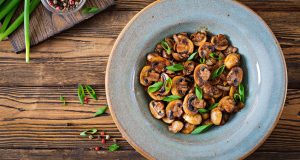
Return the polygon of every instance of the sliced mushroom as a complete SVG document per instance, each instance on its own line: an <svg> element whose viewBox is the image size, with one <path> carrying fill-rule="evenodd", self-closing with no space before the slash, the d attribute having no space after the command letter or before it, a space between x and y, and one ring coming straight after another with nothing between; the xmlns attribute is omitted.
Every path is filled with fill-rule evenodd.
<svg viewBox="0 0 300 160"><path fill-rule="evenodd" d="M220 108L214 108L211 112L210 118L212 123L215 125L220 125L222 120L222 112L218 109Z"/></svg>
<svg viewBox="0 0 300 160"><path fill-rule="evenodd" d="M203 123L202 121L202 125L206 125L213 124L211 120L212 119L209 119L205 120Z"/></svg>
<svg viewBox="0 0 300 160"><path fill-rule="evenodd" d="M199 55L201 58L205 58L207 59L209 58L209 54L213 52L215 49L212 43L207 42L203 42L205 43L202 43L199 47L198 51Z"/></svg>
<svg viewBox="0 0 300 160"><path fill-rule="evenodd" d="M164 103L160 101L157 101L153 100L149 103L149 107L150 111L152 114L156 119L160 119L164 117L165 115L165 110Z"/></svg>
<svg viewBox="0 0 300 160"><path fill-rule="evenodd" d="M195 125L189 123L185 123L183 129L180 131L185 134L189 134L195 129Z"/></svg>
<svg viewBox="0 0 300 160"><path fill-rule="evenodd" d="M203 86L206 81L210 78L211 72L209 70L207 65L203 64L198 64L200 65L197 65L194 71L194 79L197 85L201 87L202 86Z"/></svg>
<svg viewBox="0 0 300 160"><path fill-rule="evenodd" d="M164 49L163 48L161 44L159 43L158 43L155 48L154 51L161 54Z"/></svg>
<svg viewBox="0 0 300 160"><path fill-rule="evenodd" d="M183 105L183 109L185 113L190 115L194 115L198 113L198 109L203 108L205 108L206 104L206 103L203 99L199 100L195 94L191 93L189 93L189 94L185 96Z"/></svg>
<svg viewBox="0 0 300 160"><path fill-rule="evenodd" d="M175 95L182 97L187 93L189 88L188 87L188 82L187 82L185 77L181 76L177 76L173 78L172 81L172 87L171 92L174 96Z"/></svg>
<svg viewBox="0 0 300 160"><path fill-rule="evenodd" d="M236 53L238 49L236 47L230 46L224 51L225 56L226 55L229 55L231 53Z"/></svg>
<svg viewBox="0 0 300 160"><path fill-rule="evenodd" d="M159 73L155 72L150 66L144 66L141 72L140 73L140 83L144 86L148 86L152 84L154 82L155 82L159 81L159 77L160 77Z"/></svg>
<svg viewBox="0 0 300 160"><path fill-rule="evenodd" d="M170 66L171 65L170 61L158 55L156 54L158 53L151 53L147 55L147 59L150 63L150 65L156 72L160 73L165 71L166 70L166 66Z"/></svg>
<svg viewBox="0 0 300 160"><path fill-rule="evenodd" d="M217 88L224 91L229 91L230 90L230 86L227 86L217 85Z"/></svg>
<svg viewBox="0 0 300 160"><path fill-rule="evenodd" d="M240 57L240 55L236 53L232 53L230 54L225 58L224 63L227 69L230 69L238 65L239 65Z"/></svg>
<svg viewBox="0 0 300 160"><path fill-rule="evenodd" d="M235 67L231 69L227 76L227 82L228 84L233 86L237 86L242 82L243 76L243 70L239 67Z"/></svg>
<svg viewBox="0 0 300 160"><path fill-rule="evenodd" d="M167 105L166 110L166 114L167 118L171 119L171 120L176 118L180 118L183 113L182 109L182 105L183 105L181 100L175 100L173 101L172 101Z"/></svg>
<svg viewBox="0 0 300 160"><path fill-rule="evenodd" d="M230 114L226 113L223 113L222 115L222 119L220 125L224 125L229 119L230 118Z"/></svg>
<svg viewBox="0 0 300 160"><path fill-rule="evenodd" d="M192 34L190 38L191 38L192 41L195 46L199 46L203 43L206 42L207 38L207 35L205 31L201 31L203 32L197 32Z"/></svg>
<svg viewBox="0 0 300 160"><path fill-rule="evenodd" d="M192 41L190 39L183 35L179 34L180 35L173 35L173 36L175 42L174 47L175 52L173 53L172 54L173 58L178 61L182 61L186 60L193 51L194 50L194 46Z"/></svg>
<svg viewBox="0 0 300 160"><path fill-rule="evenodd" d="M229 95L230 97L234 97L234 95L237 89L237 87L233 86L230 87Z"/></svg>
<svg viewBox="0 0 300 160"><path fill-rule="evenodd" d="M202 119L205 120L209 119L210 115L209 113L203 113L205 114L200 114L202 115Z"/></svg>
<svg viewBox="0 0 300 160"><path fill-rule="evenodd" d="M218 107L223 109L227 112L230 113L234 111L235 105L236 105L234 100L233 98L229 96L226 96L222 98L219 102Z"/></svg>
<svg viewBox="0 0 300 160"><path fill-rule="evenodd" d="M199 125L202 121L202 118L200 114L191 115L185 114L183 115L183 119L187 122L195 125Z"/></svg>
<svg viewBox="0 0 300 160"><path fill-rule="evenodd" d="M226 40L226 36L222 34L217 34L219 35L214 36L211 38L211 42L215 47L217 50L224 50L228 47L229 43L227 39Z"/></svg>
<svg viewBox="0 0 300 160"><path fill-rule="evenodd" d="M180 121L176 121L172 122L172 123L169 127L168 129L170 129L168 130L174 133L176 133L180 131L181 129L182 131L183 126L184 126L182 122Z"/></svg>
<svg viewBox="0 0 300 160"><path fill-rule="evenodd" d="M194 61L188 61L184 62L184 66L183 64L184 68L183 73L185 75L191 75L193 73L195 66L196 65Z"/></svg>
<svg viewBox="0 0 300 160"><path fill-rule="evenodd" d="M222 91L215 86L210 85L212 84L207 83L203 85L203 87L202 85L203 93L212 97L217 98L221 96L222 95Z"/></svg>
<svg viewBox="0 0 300 160"><path fill-rule="evenodd" d="M149 93L149 95L152 99L157 100L161 100L168 95L171 89L171 83L168 83L167 79L170 77L166 74L164 73L161 74L161 80L159 80L163 82L163 85L162 86L158 91Z"/></svg>
<svg viewBox="0 0 300 160"><path fill-rule="evenodd" d="M163 117L165 118L162 118L163 122L168 123L166 124L170 124L176 119L171 119L167 117Z"/></svg>

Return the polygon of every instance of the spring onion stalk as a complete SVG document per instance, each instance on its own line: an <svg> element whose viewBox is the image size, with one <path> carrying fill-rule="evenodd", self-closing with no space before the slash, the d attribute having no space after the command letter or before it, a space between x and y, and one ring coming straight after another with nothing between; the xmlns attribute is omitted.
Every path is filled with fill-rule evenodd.
<svg viewBox="0 0 300 160"><path fill-rule="evenodd" d="M6 29L7 28L9 23L11 20L11 19L13 16L18 7L18 5L16 6L15 7L5 18L4 21L0 30L0 33L3 33Z"/></svg>
<svg viewBox="0 0 300 160"><path fill-rule="evenodd" d="M10 12L13 8L19 4L20 0L10 0L0 12L0 22L9 12L10 14Z"/></svg>
<svg viewBox="0 0 300 160"><path fill-rule="evenodd" d="M0 33L0 41L2 41L3 40L13 32L23 23L24 19L24 11L5 31L6 32ZM32 13L39 4L40 2L40 0L32 0L32 2L30 4L30 14Z"/></svg>
<svg viewBox="0 0 300 160"><path fill-rule="evenodd" d="M26 63L29 63L30 57L30 0L25 0L24 3L24 35L25 39L26 55Z"/></svg>
<svg viewBox="0 0 300 160"><path fill-rule="evenodd" d="M6 0L0 0L0 7L1 5L1 4Z"/></svg>

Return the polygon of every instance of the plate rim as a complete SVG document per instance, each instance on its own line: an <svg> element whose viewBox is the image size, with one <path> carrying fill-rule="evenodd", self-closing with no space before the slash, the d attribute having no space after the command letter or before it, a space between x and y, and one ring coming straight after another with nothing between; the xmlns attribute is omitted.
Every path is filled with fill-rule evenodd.
<svg viewBox="0 0 300 160"><path fill-rule="evenodd" d="M151 154L147 152L138 145L128 136L126 131L123 128L117 119L114 110L112 109L109 92L108 85L109 76L110 67L112 62L112 58L114 55L116 47L119 42L124 36L126 32L131 25L140 15L142 13L154 6L166 0L156 0L148 5L140 11L132 18L130 20L125 26L120 33L113 46L109 56L107 65L106 69L105 80L105 88L106 98L110 112L110 114L119 131L129 144L138 152L143 156L148 159L155 159L155 157L151 156ZM250 155L262 145L271 134L278 123L283 111L284 105L286 100L288 80L287 69L285 60L283 52L281 47L276 37L270 28L264 20L255 12L247 6L244 4L235 0L234 0L229 2L229 3L233 3L250 12L254 16L258 19L271 35L275 43L279 50L282 64L284 71L284 78L283 76L284 84L284 96L282 99L281 107L275 121L266 133L258 143L250 150L239 158L240 159L244 159Z"/></svg>

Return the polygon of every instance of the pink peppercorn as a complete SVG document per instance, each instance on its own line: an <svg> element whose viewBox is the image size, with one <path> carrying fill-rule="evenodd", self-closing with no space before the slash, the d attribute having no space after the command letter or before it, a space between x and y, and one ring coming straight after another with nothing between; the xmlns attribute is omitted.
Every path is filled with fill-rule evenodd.
<svg viewBox="0 0 300 160"><path fill-rule="evenodd" d="M60 7L58 5L56 8L57 11L60 11Z"/></svg>
<svg viewBox="0 0 300 160"><path fill-rule="evenodd" d="M102 138L101 141L102 144L105 144L106 142L104 138Z"/></svg>
<svg viewBox="0 0 300 160"><path fill-rule="evenodd" d="M100 150L100 147L96 146L98 147L95 147L95 150L98 151Z"/></svg>
<svg viewBox="0 0 300 160"><path fill-rule="evenodd" d="M89 99L90 98L86 97L85 96L84 101L87 105L89 103Z"/></svg>
<svg viewBox="0 0 300 160"><path fill-rule="evenodd" d="M101 133L100 131L100 135L103 136L106 134L102 131Z"/></svg>

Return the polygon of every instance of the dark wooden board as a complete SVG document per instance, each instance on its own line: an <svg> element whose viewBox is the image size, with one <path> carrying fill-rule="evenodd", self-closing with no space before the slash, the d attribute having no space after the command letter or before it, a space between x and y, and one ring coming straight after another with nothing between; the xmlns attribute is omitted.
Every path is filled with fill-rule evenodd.
<svg viewBox="0 0 300 160"><path fill-rule="evenodd" d="M106 99L104 82L105 70L109 54L118 35L127 22L140 10L149 4L153 0L116 0L116 5L85 21L55 36L32 48L30 65L25 63L24 54L14 54L14 50L9 41L0 42L0 159L31 159L35 160L44 159L68 159L72 160L91 159L111 160L113 159L138 160L145 159L131 147L122 136L114 124L109 112L101 117L93 117L93 113L101 106L106 105ZM283 112L278 124L270 136L261 147L246 159L253 160L275 159L282 160L295 160L300 158L300 49L300 5L299 0L242 0L242 2L258 13L268 24L278 39L283 50L288 69L289 84L287 98ZM99 140L90 140L79 137L79 132L93 127L107 131L113 138L117 138L121 148L118 152L108 152L107 148L112 142L108 142L101 151L93 151L94 146L102 146ZM76 94L77 83L90 84L94 86L99 97L99 101L93 101L88 105L81 106L78 102ZM59 100L59 95L64 95L69 103L67 106L63 106Z"/></svg>
<svg viewBox="0 0 300 160"><path fill-rule="evenodd" d="M41 3L36 10L32 13L30 21L30 27L31 45L35 45L58 33L70 28L75 25L95 15L96 14L84 14L80 12L68 15L63 16L58 14L54 14L46 9ZM19 52L25 50L24 32L23 25L15 32L9 37L11 43L14 48L15 52ZM98 7L103 10L110 6L114 4L114 0L87 0L85 7L89 7L93 6Z"/></svg>

